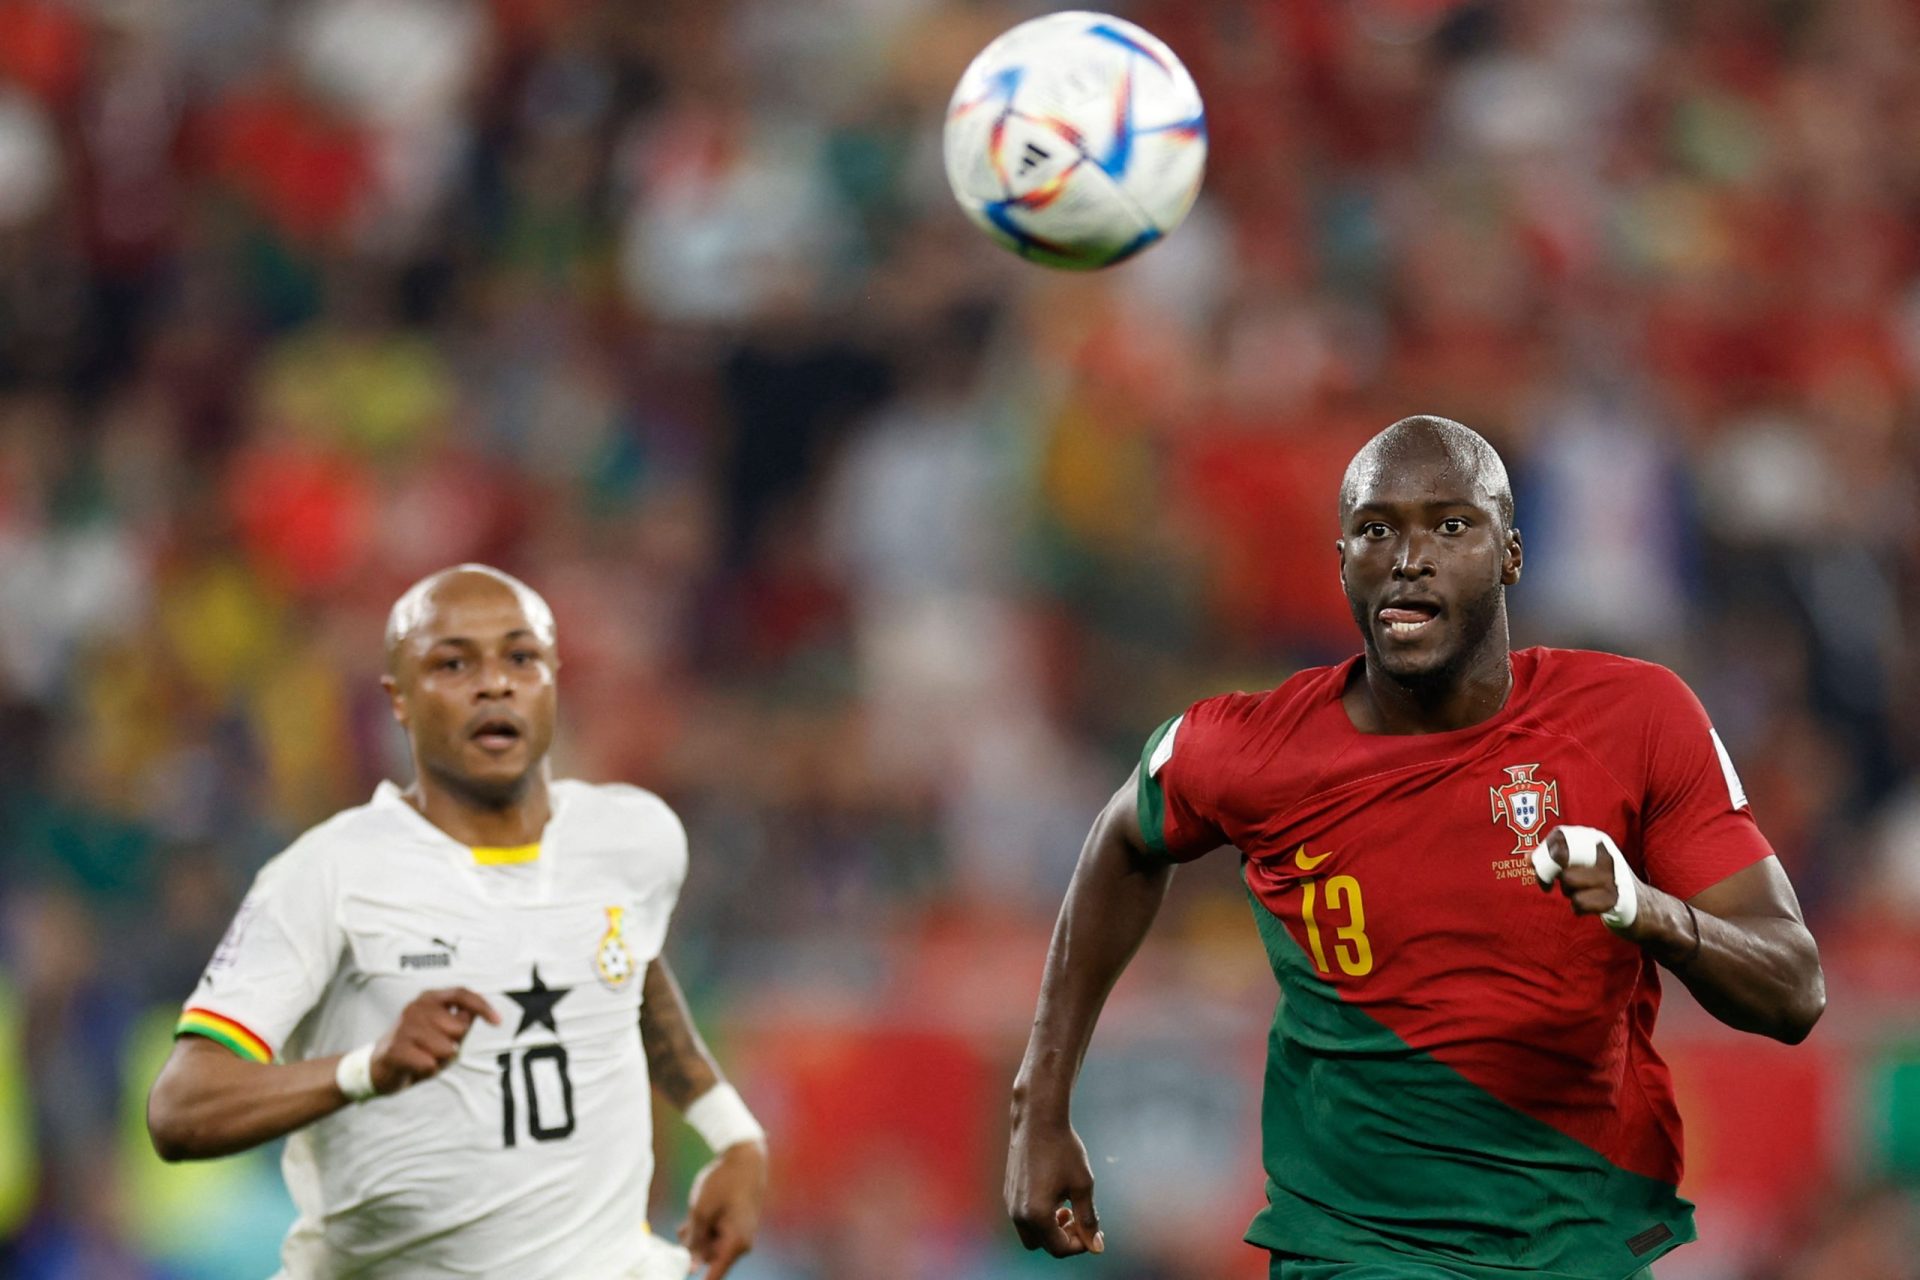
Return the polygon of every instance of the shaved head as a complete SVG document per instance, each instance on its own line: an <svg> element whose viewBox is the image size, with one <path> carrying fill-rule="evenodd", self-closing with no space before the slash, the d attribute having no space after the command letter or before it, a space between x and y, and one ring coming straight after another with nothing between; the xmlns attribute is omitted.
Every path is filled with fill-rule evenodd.
<svg viewBox="0 0 1920 1280"><path fill-rule="evenodd" d="M1497 452L1483 436L1458 422L1436 416L1416 415L1396 422L1371 439L1351 460L1339 489L1340 517L1343 526L1363 494L1385 487L1387 480L1413 466L1439 462L1499 517L1505 530L1514 527L1514 502L1507 472Z"/></svg>
<svg viewBox="0 0 1920 1280"><path fill-rule="evenodd" d="M524 582L500 570L482 564L468 563L441 570L420 580L400 596L392 606L387 623L385 641L389 670L395 670L399 653L409 638L432 616L441 600L466 599L489 594L511 595L537 639L550 647L557 641L554 617L546 601Z"/></svg>
<svg viewBox="0 0 1920 1280"><path fill-rule="evenodd" d="M1523 564L1522 537L1513 524L1514 504L1506 468L1485 438L1457 422L1424 414L1396 422L1369 441L1350 462L1341 486L1339 551L1342 585L1366 647L1367 686L1362 715L1380 715L1382 706L1399 706L1408 725L1453 724L1450 714L1433 713L1439 706L1484 710L1488 698L1496 707L1508 688L1505 588L1519 582ZM1406 712L1419 705L1432 715Z"/></svg>
<svg viewBox="0 0 1920 1280"><path fill-rule="evenodd" d="M557 717L555 627L552 611L538 593L519 580L487 565L464 564L432 574L408 589L391 608L386 637L389 672L382 680L396 720L408 736L416 768L416 788L427 813L500 813L521 804L543 786Z"/></svg>

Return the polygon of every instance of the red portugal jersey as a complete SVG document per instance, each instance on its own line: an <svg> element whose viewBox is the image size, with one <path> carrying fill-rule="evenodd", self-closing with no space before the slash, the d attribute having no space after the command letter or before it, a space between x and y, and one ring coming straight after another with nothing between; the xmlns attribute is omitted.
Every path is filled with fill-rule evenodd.
<svg viewBox="0 0 1920 1280"><path fill-rule="evenodd" d="M1656 966L1639 948L1535 885L1530 853L1557 824L1574 823L1608 831L1642 880L1684 899L1769 855L1729 760L1696 697L1672 672L1644 662L1589 652L1532 648L1512 654L1513 690L1499 714L1469 729L1421 735L1365 735L1353 729L1341 699L1361 660L1301 673L1273 691L1207 698L1156 732L1143 754L1138 809L1149 843L1180 860L1229 843L1239 848L1257 922L1283 993L1270 1039L1262 1125L1269 1202L1247 1238L1273 1250L1338 1261L1432 1260L1476 1276L1619 1280L1693 1235L1690 1205L1675 1193L1682 1166L1681 1129L1669 1073L1650 1041L1661 992Z"/></svg>

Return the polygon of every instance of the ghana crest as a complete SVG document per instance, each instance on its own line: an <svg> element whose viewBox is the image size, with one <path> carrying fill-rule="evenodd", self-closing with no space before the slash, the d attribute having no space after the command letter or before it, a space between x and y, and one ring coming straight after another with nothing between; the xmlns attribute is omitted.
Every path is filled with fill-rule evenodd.
<svg viewBox="0 0 1920 1280"><path fill-rule="evenodd" d="M599 979L608 989L618 990L633 975L634 959L625 942L622 931L625 908L620 906L605 907L608 926L597 945L594 957L594 968Z"/></svg>
<svg viewBox="0 0 1920 1280"><path fill-rule="evenodd" d="M1539 763L1505 767L1508 782L1491 788L1493 822L1504 821L1516 836L1517 843L1510 856L1530 855L1537 845L1548 813L1559 815L1557 781L1535 779L1533 775Z"/></svg>

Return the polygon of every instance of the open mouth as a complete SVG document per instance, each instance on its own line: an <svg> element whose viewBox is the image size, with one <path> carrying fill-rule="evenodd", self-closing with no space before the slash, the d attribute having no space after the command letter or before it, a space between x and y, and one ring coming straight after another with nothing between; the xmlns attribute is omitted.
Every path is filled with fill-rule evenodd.
<svg viewBox="0 0 1920 1280"><path fill-rule="evenodd" d="M1435 602L1423 600L1402 600L1381 608L1376 615L1381 625L1381 633L1394 639L1411 640L1423 634L1436 622L1442 611L1441 606Z"/></svg>
<svg viewBox="0 0 1920 1280"><path fill-rule="evenodd" d="M504 717L492 717L479 722L470 732L469 738L484 749L497 752L508 750L523 738L523 731L517 720Z"/></svg>

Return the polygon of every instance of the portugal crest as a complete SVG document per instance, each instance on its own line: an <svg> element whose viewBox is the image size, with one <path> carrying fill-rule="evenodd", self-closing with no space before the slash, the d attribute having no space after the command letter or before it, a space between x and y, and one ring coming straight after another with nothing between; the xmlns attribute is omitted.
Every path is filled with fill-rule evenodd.
<svg viewBox="0 0 1920 1280"><path fill-rule="evenodd" d="M633 974L634 959L623 938L622 929L625 907L610 906L605 909L609 927L600 939L595 952L594 967L599 980L610 989L619 990Z"/></svg>
<svg viewBox="0 0 1920 1280"><path fill-rule="evenodd" d="M1532 774L1540 766L1536 763L1505 767L1508 780L1505 784L1490 788L1492 803L1492 821L1504 821L1515 834L1518 841L1513 856L1529 855L1538 843L1548 813L1559 815L1557 782L1535 779Z"/></svg>

